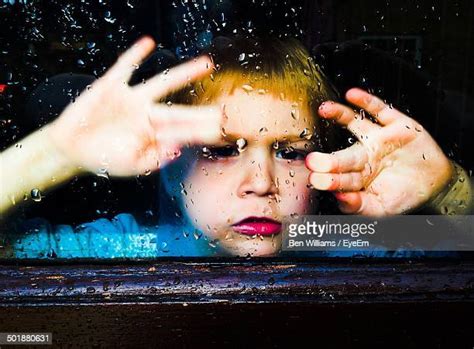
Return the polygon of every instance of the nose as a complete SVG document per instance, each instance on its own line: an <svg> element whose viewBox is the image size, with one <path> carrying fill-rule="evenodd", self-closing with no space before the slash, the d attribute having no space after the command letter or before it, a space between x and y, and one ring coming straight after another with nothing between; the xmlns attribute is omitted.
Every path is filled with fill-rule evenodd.
<svg viewBox="0 0 474 349"><path fill-rule="evenodd" d="M275 184L274 165L272 156L262 149L247 153L247 160L246 158L244 168L242 168L243 174L242 180L238 188L238 197L244 197L248 195L265 196L274 195L278 193L278 189Z"/></svg>

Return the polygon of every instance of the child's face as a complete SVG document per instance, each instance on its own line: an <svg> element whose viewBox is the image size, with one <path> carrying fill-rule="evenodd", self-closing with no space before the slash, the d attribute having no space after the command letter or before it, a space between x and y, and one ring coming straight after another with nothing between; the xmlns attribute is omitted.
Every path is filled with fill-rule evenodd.
<svg viewBox="0 0 474 349"><path fill-rule="evenodd" d="M184 182L183 199L184 209L194 226L208 236L209 240L218 239L218 244L233 254L244 256L249 255L258 256L269 255L279 251L281 244L281 234L276 223L254 225L250 225L250 233L245 226L233 226L237 223L249 217L269 218L281 223L285 216L306 214L310 214L314 209L315 192L308 187L309 170L305 167L305 156L314 149L314 142L303 136L314 132L314 120L310 112L298 104L278 98L270 94L247 93L243 91L237 91L231 95L223 96L215 102L225 106L224 138L221 143L206 146L200 155L190 164ZM276 234L251 234L254 227Z"/></svg>

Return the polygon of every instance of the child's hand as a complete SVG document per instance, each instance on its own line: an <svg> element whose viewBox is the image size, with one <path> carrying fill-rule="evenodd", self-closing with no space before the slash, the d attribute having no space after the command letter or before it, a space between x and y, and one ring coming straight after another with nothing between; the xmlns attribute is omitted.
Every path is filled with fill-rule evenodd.
<svg viewBox="0 0 474 349"><path fill-rule="evenodd" d="M160 74L139 85L131 87L127 84L133 72L155 47L155 43L151 38L145 37L124 53L111 68L73 103L69 105L56 121L46 127L47 134L68 163L84 171L107 171L110 175L126 176L149 173L169 161L179 149L179 145L197 142L211 142L219 140L221 113L218 107L195 107L161 104L156 101L192 81L202 77L212 72L213 65L208 57L201 57Z"/></svg>
<svg viewBox="0 0 474 349"><path fill-rule="evenodd" d="M354 88L345 93L347 101L361 109L360 113L355 112L352 108L330 101L322 104L319 109L319 113L323 118L332 119L346 127L357 137L358 141L348 148L329 154L316 152L310 153L306 159L306 165L312 172L309 178L310 184L317 189L334 191L342 213L379 216L384 215L402 214L419 207L435 196L448 184L453 173L453 165L427 131L416 121L388 105L378 98L360 89ZM373 122L364 116L364 111L373 116L378 123Z"/></svg>

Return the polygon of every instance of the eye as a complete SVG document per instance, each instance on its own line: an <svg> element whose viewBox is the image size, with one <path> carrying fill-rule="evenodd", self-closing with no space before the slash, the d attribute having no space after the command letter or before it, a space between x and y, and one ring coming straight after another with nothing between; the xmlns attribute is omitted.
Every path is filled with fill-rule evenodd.
<svg viewBox="0 0 474 349"><path fill-rule="evenodd" d="M224 145L226 146L221 146L203 147L202 150L202 156L210 160L214 160L219 159L231 157L239 155L239 152L236 146L228 145Z"/></svg>
<svg viewBox="0 0 474 349"><path fill-rule="evenodd" d="M291 147L286 148L276 151L276 157L282 159L295 161L296 160L304 160L308 153L307 151L301 150L297 150Z"/></svg>

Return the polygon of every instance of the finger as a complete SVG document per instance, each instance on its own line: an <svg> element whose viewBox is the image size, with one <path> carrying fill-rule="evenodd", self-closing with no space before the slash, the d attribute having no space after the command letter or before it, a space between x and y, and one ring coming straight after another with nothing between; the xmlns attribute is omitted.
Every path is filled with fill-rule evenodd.
<svg viewBox="0 0 474 349"><path fill-rule="evenodd" d="M104 78L109 79L114 79L119 80L123 83L127 83L133 73L137 68L140 63L152 52L156 45L154 41L151 37L145 36L140 39L136 42L118 58L117 62L112 66L104 76Z"/></svg>
<svg viewBox="0 0 474 349"><path fill-rule="evenodd" d="M158 146L152 146L148 147L138 160L137 165L137 171L138 173L147 175L154 171L156 171L181 155L180 150L178 145L166 143L163 143Z"/></svg>
<svg viewBox="0 0 474 349"><path fill-rule="evenodd" d="M416 123L410 122L405 123L403 122L395 122L383 128L381 132L375 138L373 144L371 145L372 151L378 153L380 158L389 154L398 149L403 147L415 139L419 133L416 127ZM378 149L373 148L377 147Z"/></svg>
<svg viewBox="0 0 474 349"><path fill-rule="evenodd" d="M184 87L189 83L204 77L212 72L214 67L209 57L205 56L202 56L182 64L169 70L167 70L157 75L150 79L144 84L137 86L138 93L144 94L150 98L158 99Z"/></svg>
<svg viewBox="0 0 474 349"><path fill-rule="evenodd" d="M361 89L357 88L353 88L348 90L346 94L346 100L351 103L365 110L369 113L382 125L388 125L396 120L407 116L390 106L385 103L377 97Z"/></svg>
<svg viewBox="0 0 474 349"><path fill-rule="evenodd" d="M329 153L313 152L309 153L306 159L306 167L312 171L319 172L330 172L334 173L363 171L368 161L368 155L364 146L358 142L350 147L333 153L327 154Z"/></svg>
<svg viewBox="0 0 474 349"><path fill-rule="evenodd" d="M363 189L364 183L362 173L358 172L354 172L337 174L330 174L314 172L310 174L309 179L310 184L316 189L321 190L328 190L351 191L357 191Z"/></svg>
<svg viewBox="0 0 474 349"><path fill-rule="evenodd" d="M338 201L339 208L343 213L348 214L357 214L367 216L385 216L388 214L383 206L374 194L366 191L356 191L358 192L335 193L334 194Z"/></svg>
<svg viewBox="0 0 474 349"><path fill-rule="evenodd" d="M381 127L361 115L356 113L350 108L339 103L329 101L321 104L318 111L321 116L328 119L332 119L341 125L346 127L362 142L365 140L370 132L378 130Z"/></svg>
<svg viewBox="0 0 474 349"><path fill-rule="evenodd" d="M156 138L158 142L197 143L210 143L218 141L221 136L221 124L223 120L223 114L221 108L210 106L180 106L176 105L169 107L160 105L153 108L149 115L150 122L155 131Z"/></svg>

